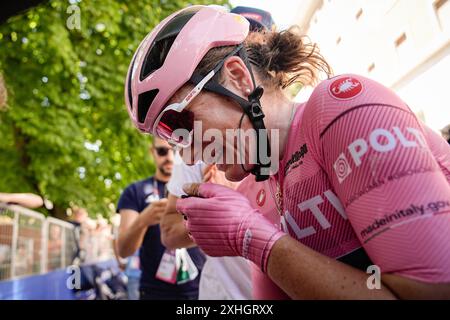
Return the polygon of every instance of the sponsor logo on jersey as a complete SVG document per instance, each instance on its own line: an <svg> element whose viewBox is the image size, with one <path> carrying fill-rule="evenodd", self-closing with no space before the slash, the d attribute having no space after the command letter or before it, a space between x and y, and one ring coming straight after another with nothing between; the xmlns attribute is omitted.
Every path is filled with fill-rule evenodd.
<svg viewBox="0 0 450 320"><path fill-rule="evenodd" d="M302 164L303 164L303 159L308 152L308 149L306 144L303 144L300 149L294 153L290 159L286 164L284 171L285 176L293 167L297 167Z"/></svg>
<svg viewBox="0 0 450 320"><path fill-rule="evenodd" d="M244 235L243 244L243 256L246 258L248 258L250 244L252 239L252 233L250 229L247 229Z"/></svg>
<svg viewBox="0 0 450 320"><path fill-rule="evenodd" d="M298 207L303 214L312 214L323 230L331 228L332 226L330 222L320 208L325 201L325 198L334 208L336 213L340 215L342 219L346 220L348 219L343 206L339 199L332 190L327 190L322 195L318 195L302 202L298 204ZM291 235L294 234L297 239L300 240L316 234L318 231L313 225L305 228L300 228L289 210L286 210L281 218L281 224L283 232L289 233L288 224L292 231Z"/></svg>
<svg viewBox="0 0 450 320"><path fill-rule="evenodd" d="M331 83L329 87L329 92L334 99L341 100L349 100L354 98L360 95L363 90L363 86L361 82L357 79L353 77L344 77L338 79Z"/></svg>
<svg viewBox="0 0 450 320"><path fill-rule="evenodd" d="M418 129L408 127L403 131L398 127L393 127L390 131L382 128L377 128L370 133L368 140L361 138L354 140L347 148L351 160L349 161L344 152L339 155L333 166L339 183L342 184L352 172L352 165L356 168L360 167L364 160L365 160L364 155L370 150L380 153L386 153L391 152L396 149L398 145L400 145L405 148L412 148L425 147L426 145L425 139L422 134ZM406 131L410 135L414 136L414 140L408 140L405 135Z"/></svg>
<svg viewBox="0 0 450 320"><path fill-rule="evenodd" d="M342 183L352 172L352 170L348 161L344 153L341 153L338 158L335 162L333 166L338 179L339 183Z"/></svg>
<svg viewBox="0 0 450 320"><path fill-rule="evenodd" d="M409 207L396 210L394 212L375 218L370 224L360 231L360 237L366 243L394 227L403 224L405 220L411 221L419 219L424 216L430 217L436 215L449 213L450 201L444 200L439 201L435 201L420 205L412 204Z"/></svg>
<svg viewBox="0 0 450 320"><path fill-rule="evenodd" d="M264 206L264 205L266 201L266 191L263 189L261 189L258 193L256 197L256 202L260 207Z"/></svg>

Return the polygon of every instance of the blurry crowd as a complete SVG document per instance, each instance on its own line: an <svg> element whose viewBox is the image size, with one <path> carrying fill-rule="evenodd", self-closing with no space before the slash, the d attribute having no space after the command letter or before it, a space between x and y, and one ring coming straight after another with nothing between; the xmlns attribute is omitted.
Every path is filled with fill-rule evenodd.
<svg viewBox="0 0 450 320"><path fill-rule="evenodd" d="M86 209L77 207L72 210L72 218L71 222L74 226L75 239L78 247L75 255L75 259L79 259L79 263L92 263L110 258L111 254L113 237L113 225L108 223L106 219L101 216L99 216L95 219L90 218Z"/></svg>

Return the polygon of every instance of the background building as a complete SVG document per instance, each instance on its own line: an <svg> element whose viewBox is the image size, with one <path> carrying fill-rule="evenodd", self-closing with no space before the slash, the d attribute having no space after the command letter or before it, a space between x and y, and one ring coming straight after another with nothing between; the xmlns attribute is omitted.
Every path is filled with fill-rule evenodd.
<svg viewBox="0 0 450 320"><path fill-rule="evenodd" d="M419 117L437 132L450 123L450 83L447 77L450 71L450 0L302 0L295 23L299 24L312 41L318 43L322 53L333 67L335 74L348 73L357 73L374 79L395 90ZM297 98L301 101L307 97L311 90L306 89L301 91Z"/></svg>

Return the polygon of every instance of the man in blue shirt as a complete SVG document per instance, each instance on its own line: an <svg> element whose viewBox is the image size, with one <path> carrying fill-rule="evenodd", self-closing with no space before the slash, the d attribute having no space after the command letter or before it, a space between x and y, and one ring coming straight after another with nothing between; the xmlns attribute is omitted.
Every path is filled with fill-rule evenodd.
<svg viewBox="0 0 450 320"><path fill-rule="evenodd" d="M194 300L198 299L198 286L201 272L205 259L203 253L196 247L188 249L181 254L172 250L167 250L161 243L159 222L165 210L167 201L165 194L165 186L170 177L173 164L173 151L169 144L161 139L155 137L151 150L157 168L155 176L133 183L126 188L119 199L117 211L121 214L121 221L119 229L118 244L119 255L123 257L131 256L139 247L140 265L142 272L140 283L140 300ZM181 255L185 265L180 268ZM189 279L189 269L192 273ZM178 278L182 275L182 281ZM186 265L191 266L186 269Z"/></svg>

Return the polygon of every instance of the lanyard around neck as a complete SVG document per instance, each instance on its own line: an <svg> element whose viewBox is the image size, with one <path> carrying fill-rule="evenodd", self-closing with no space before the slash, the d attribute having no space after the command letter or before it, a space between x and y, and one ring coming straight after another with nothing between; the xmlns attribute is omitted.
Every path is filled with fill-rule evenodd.
<svg viewBox="0 0 450 320"><path fill-rule="evenodd" d="M154 195L158 197L159 198L160 198L160 194L158 186L158 183L156 178L153 178L153 186L154 192L153 190Z"/></svg>

